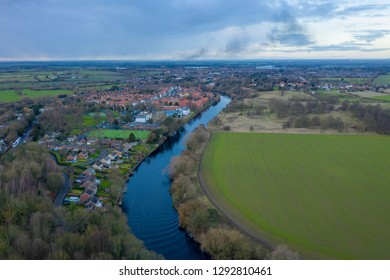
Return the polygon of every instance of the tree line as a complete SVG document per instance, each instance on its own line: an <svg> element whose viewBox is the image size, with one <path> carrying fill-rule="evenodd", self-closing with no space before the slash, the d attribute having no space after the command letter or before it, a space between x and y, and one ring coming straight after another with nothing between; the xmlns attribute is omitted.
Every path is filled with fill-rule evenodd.
<svg viewBox="0 0 390 280"><path fill-rule="evenodd" d="M335 108L335 104L337 104L337 100L333 98L323 100L310 100L305 103L299 101L291 100L286 100L286 101L278 99L272 99L269 101L270 113L275 113L278 118L283 118L291 116L304 116L308 114L322 114L331 112Z"/></svg>

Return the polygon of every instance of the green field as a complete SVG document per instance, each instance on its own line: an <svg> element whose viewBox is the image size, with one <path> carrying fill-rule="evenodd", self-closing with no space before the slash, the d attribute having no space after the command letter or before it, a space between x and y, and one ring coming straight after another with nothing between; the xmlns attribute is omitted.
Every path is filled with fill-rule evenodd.
<svg viewBox="0 0 390 280"><path fill-rule="evenodd" d="M47 96L56 96L64 94L69 94L73 93L72 91L68 90L34 90L26 89L21 91L21 94L17 94L16 90L12 90L0 91L0 102L15 102L23 99L24 98L37 98Z"/></svg>
<svg viewBox="0 0 390 280"><path fill-rule="evenodd" d="M100 129L98 130L94 130L89 133L89 136L102 138L123 139L128 139L129 135L133 132L137 139L145 140L148 139L149 135L150 135L150 131L130 130L116 130L104 129Z"/></svg>
<svg viewBox="0 0 390 280"><path fill-rule="evenodd" d="M389 84L390 84L390 75L382 75L378 77L372 82L376 85Z"/></svg>
<svg viewBox="0 0 390 280"><path fill-rule="evenodd" d="M342 82L356 84L364 84L368 82L370 80L367 78L336 78L330 77L332 78L321 78L319 79L323 81L334 82Z"/></svg>
<svg viewBox="0 0 390 280"><path fill-rule="evenodd" d="M201 165L201 177L210 197L231 219L248 231L275 244L286 243L299 252L306 258L357 259L390 259L390 171L390 137L382 136L301 135L282 134L216 133L206 148Z"/></svg>
<svg viewBox="0 0 390 280"><path fill-rule="evenodd" d="M382 101L386 101L390 102L390 95L386 95L384 96L380 96L372 97L371 99L379 100Z"/></svg>

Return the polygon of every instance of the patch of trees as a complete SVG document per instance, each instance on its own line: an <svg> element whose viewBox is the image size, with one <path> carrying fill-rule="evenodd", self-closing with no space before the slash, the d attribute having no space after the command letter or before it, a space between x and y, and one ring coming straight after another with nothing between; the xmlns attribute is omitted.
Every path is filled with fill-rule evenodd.
<svg viewBox="0 0 390 280"><path fill-rule="evenodd" d="M271 99L269 102L270 112L275 113L278 118L283 118L291 116L304 116L308 114L322 114L331 112L334 108L335 103L336 104L334 99L328 100L322 100L320 101L316 100L312 100L305 103L307 104L297 101L289 100L286 101L278 99Z"/></svg>
<svg viewBox="0 0 390 280"><path fill-rule="evenodd" d="M299 116L297 117L291 117L284 123L283 127L286 128L321 128L322 130L333 129L340 131L343 131L345 127L344 123L340 117L334 118L336 117L330 116L320 118L319 116L310 117L308 116Z"/></svg>
<svg viewBox="0 0 390 280"><path fill-rule="evenodd" d="M60 132L61 134L60 138L65 138L69 134L72 129L82 126L83 118L85 111L81 106L74 106L76 107L69 108L55 107L54 109L46 110L39 115L38 120L39 125L34 125L32 134L37 136L35 137L37 138L51 132Z"/></svg>
<svg viewBox="0 0 390 280"><path fill-rule="evenodd" d="M173 158L169 167L169 175L173 180L171 191L174 207L178 210L180 226L191 232L194 239L200 243L201 249L205 251L211 255L213 259L266 259L272 257L271 251L267 248L258 242L237 230L220 211L211 204L201 189L198 179L198 169L199 163L203 149L209 139L210 135L205 126L201 125L193 132L187 140L187 149L180 156ZM290 254L279 255L280 258L299 258L295 255L291 255L289 250L285 252Z"/></svg>
<svg viewBox="0 0 390 280"><path fill-rule="evenodd" d="M158 259L162 257L144 248L143 243L130 233L126 218L119 207L106 205L104 209L94 209L92 212L71 204L67 210L63 207L57 208L53 206L52 201L47 195L50 182L56 182L49 176L54 172L58 172L58 168L43 149L35 144L28 144L17 148L14 153L9 153L0 166L0 259L136 259Z"/></svg>
<svg viewBox="0 0 390 280"><path fill-rule="evenodd" d="M266 107L262 105L252 104L245 104L240 101L234 100L222 111L226 113L231 112L240 112L242 115L245 111L248 116L260 116L264 114Z"/></svg>
<svg viewBox="0 0 390 280"><path fill-rule="evenodd" d="M64 180L61 171L54 161L49 155L44 148L35 143L29 143L31 144L21 146L6 155L3 162L0 166L0 188L10 194L17 195L23 193L37 194L45 191L55 195L62 185Z"/></svg>
<svg viewBox="0 0 390 280"><path fill-rule="evenodd" d="M346 101L342 103L341 109L344 111L348 111L352 113L354 117L364 122L366 126L365 129L367 131L374 131L380 134L390 135L390 109L384 109L379 105L364 105L357 103L350 104Z"/></svg>

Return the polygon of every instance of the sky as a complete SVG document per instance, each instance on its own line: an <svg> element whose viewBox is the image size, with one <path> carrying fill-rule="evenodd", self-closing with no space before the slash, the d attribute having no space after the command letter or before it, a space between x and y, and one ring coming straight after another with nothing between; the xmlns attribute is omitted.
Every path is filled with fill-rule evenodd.
<svg viewBox="0 0 390 280"><path fill-rule="evenodd" d="M390 58L390 0L276 0L272 1L250 0L0 0L0 60L165 60L218 59L239 59L332 58Z"/></svg>

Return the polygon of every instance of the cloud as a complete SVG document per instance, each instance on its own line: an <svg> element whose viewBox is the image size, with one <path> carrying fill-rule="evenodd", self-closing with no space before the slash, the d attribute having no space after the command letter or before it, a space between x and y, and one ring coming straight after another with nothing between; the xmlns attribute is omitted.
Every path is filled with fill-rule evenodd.
<svg viewBox="0 0 390 280"><path fill-rule="evenodd" d="M374 15L378 12L382 12L384 10L388 10L390 5L386 4L367 4L363 5L354 5L342 8L337 10L330 14L335 17L340 16L356 16L362 13L366 14L364 15L368 17L371 13L371 16L376 16Z"/></svg>
<svg viewBox="0 0 390 280"><path fill-rule="evenodd" d="M359 33L354 34L354 38L358 40L369 42L371 42L370 43L382 38L389 34L390 34L390 30L364 30L366 31L362 31Z"/></svg>
<svg viewBox="0 0 390 280"><path fill-rule="evenodd" d="M269 32L268 37L269 41L273 44L277 44L289 46L303 46L313 44L313 42L310 38L305 29L295 18L289 15L287 15L283 18L283 22Z"/></svg>
<svg viewBox="0 0 390 280"><path fill-rule="evenodd" d="M319 31L328 32L326 24L332 18L342 18L348 23L346 19L353 16L364 21L363 15L369 14L371 22L377 20L370 15L379 11L385 15L390 13L387 5L373 4L368 0L360 0L357 5L355 0L338 1L334 0L278 0L272 1L252 0L84 0L0 0L0 57L7 58L30 57L55 57L59 58L96 57L116 57L155 58L176 56L191 59L214 57L243 57L257 48L289 47L293 50L317 45L320 40L322 45L334 45L331 34L326 38L316 35L310 27L314 23L320 25ZM367 26L361 31L352 24L343 26L350 39L373 44L372 49L384 47L375 44L377 40L389 34L377 26ZM371 33L370 28L378 30Z"/></svg>
<svg viewBox="0 0 390 280"><path fill-rule="evenodd" d="M312 46L307 49L307 51L323 52L326 51L341 51L339 52L352 51L371 52L386 51L390 50L390 48L377 48L367 47L371 45L369 44L363 44L355 43L357 44L349 43L345 43L341 44L334 45L316 46Z"/></svg>
<svg viewBox="0 0 390 280"><path fill-rule="evenodd" d="M240 53L246 50L248 47L250 43L250 39L248 35L244 34L243 34L236 36L228 41L225 48L225 51L230 54L235 54Z"/></svg>
<svg viewBox="0 0 390 280"><path fill-rule="evenodd" d="M202 59L208 56L209 56L209 52L206 49L202 48L198 50L191 51L188 53L183 53L179 55L180 58L185 60L189 60Z"/></svg>

